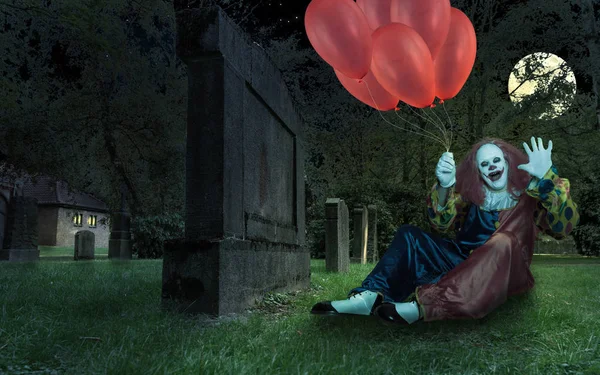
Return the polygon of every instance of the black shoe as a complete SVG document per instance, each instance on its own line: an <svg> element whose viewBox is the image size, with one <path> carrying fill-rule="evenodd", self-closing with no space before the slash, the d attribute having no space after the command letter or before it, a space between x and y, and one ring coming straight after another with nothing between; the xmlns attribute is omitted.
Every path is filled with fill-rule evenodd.
<svg viewBox="0 0 600 375"><path fill-rule="evenodd" d="M324 315L337 315L339 314L332 306L330 301L323 301L325 302L320 302L314 305L311 310L311 314Z"/></svg>
<svg viewBox="0 0 600 375"><path fill-rule="evenodd" d="M411 324L421 319L419 315L418 310L418 306L416 302L406 303L389 303L385 302L375 309L374 314L383 320L387 322L406 325ZM398 309L400 309L404 316L399 314ZM417 310L416 312L414 311L415 307Z"/></svg>

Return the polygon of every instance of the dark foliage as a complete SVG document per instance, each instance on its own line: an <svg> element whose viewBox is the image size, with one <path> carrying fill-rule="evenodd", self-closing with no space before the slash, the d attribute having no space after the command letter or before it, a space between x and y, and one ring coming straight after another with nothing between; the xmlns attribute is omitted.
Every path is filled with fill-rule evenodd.
<svg viewBox="0 0 600 375"><path fill-rule="evenodd" d="M600 179L596 176L588 176L583 182L578 185L576 199L580 215L580 223L573 231L573 237L575 241L578 252L583 255L589 255L600 256L600 198L599 189Z"/></svg>
<svg viewBox="0 0 600 375"><path fill-rule="evenodd" d="M133 237L133 253L137 254L138 258L161 258L163 254L163 244L165 240L180 238L184 236L184 220L180 214L174 213L167 213L162 215L156 216L139 217L132 220L132 225L131 229Z"/></svg>

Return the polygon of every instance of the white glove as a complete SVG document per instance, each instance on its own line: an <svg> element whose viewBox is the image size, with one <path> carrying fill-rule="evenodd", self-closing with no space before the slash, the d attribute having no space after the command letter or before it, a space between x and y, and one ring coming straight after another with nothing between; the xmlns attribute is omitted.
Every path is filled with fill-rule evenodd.
<svg viewBox="0 0 600 375"><path fill-rule="evenodd" d="M529 163L520 165L516 168L526 171L532 176L542 179L544 176L552 166L551 154L552 148L552 141L548 141L548 148L544 150L542 138L537 138L537 145L535 138L531 137L531 150L526 142L523 143L524 148L529 158Z"/></svg>
<svg viewBox="0 0 600 375"><path fill-rule="evenodd" d="M436 168L436 176L441 187L446 188L450 187L454 185L456 181L455 174L456 176L456 170L455 163L453 157L453 153L446 152L443 153L438 162Z"/></svg>

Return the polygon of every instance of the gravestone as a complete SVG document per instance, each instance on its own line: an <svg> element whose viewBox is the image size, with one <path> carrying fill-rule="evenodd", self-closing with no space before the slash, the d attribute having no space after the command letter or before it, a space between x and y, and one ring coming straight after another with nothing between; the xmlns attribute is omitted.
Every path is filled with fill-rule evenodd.
<svg viewBox="0 0 600 375"><path fill-rule="evenodd" d="M376 205L368 205L368 217L369 221L368 228L368 238L367 257L371 262L376 263L379 261L378 242L377 226L378 222L377 217L377 209Z"/></svg>
<svg viewBox="0 0 600 375"><path fill-rule="evenodd" d="M185 238L164 242L162 299L164 305L188 312L218 315L242 312L268 291L288 291L308 287L310 282L310 254L305 245L304 168L302 125L280 72L269 59L263 49L251 40L218 8L195 8L181 2L175 2L177 26L177 56L187 65L188 89L185 217Z"/></svg>
<svg viewBox="0 0 600 375"><path fill-rule="evenodd" d="M368 211L366 207L361 205L362 206L355 206L353 210L353 224L354 230L353 245L351 261L355 263L367 264L367 250L368 228Z"/></svg>
<svg viewBox="0 0 600 375"><path fill-rule="evenodd" d="M333 272L348 272L350 260L349 251L349 218L348 209L344 201L338 198L328 198L325 205L326 215L326 270Z"/></svg>
<svg viewBox="0 0 600 375"><path fill-rule="evenodd" d="M109 259L130 260L132 259L132 248L130 226L131 228L131 219L129 213L127 212L125 199L126 189L124 183L121 188L121 206L120 211L112 213L111 218L111 229L109 238L108 257Z"/></svg>
<svg viewBox="0 0 600 375"><path fill-rule="evenodd" d="M74 260L85 259L94 259L95 241L95 235L93 232L86 230L82 230L75 233L74 250Z"/></svg>
<svg viewBox="0 0 600 375"><path fill-rule="evenodd" d="M38 208L36 199L22 196L15 196L10 199L3 247L0 251L0 260L17 261L32 261L39 260L38 239Z"/></svg>

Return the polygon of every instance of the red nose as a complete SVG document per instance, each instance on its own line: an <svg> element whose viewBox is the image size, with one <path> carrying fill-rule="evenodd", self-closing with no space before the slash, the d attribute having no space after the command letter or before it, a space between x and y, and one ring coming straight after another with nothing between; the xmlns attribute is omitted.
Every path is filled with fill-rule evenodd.
<svg viewBox="0 0 600 375"><path fill-rule="evenodd" d="M497 167L493 165L492 164L489 168L490 171L492 171L496 169Z"/></svg>

